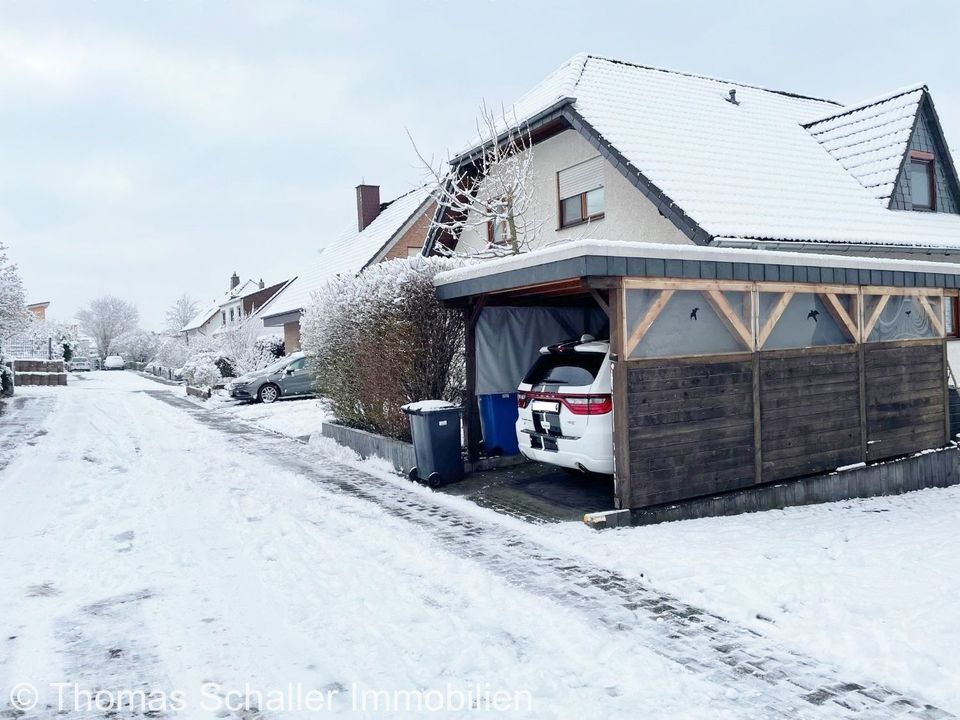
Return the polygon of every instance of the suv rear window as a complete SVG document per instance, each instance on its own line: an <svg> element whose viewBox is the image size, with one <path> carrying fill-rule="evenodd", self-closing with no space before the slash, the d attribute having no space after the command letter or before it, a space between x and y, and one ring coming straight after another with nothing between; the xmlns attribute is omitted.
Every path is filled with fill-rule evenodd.
<svg viewBox="0 0 960 720"><path fill-rule="evenodd" d="M572 352L563 354L553 353L540 356L522 382L533 385L550 384L574 386L584 386L591 385L596 378L605 357L605 353L595 352Z"/></svg>

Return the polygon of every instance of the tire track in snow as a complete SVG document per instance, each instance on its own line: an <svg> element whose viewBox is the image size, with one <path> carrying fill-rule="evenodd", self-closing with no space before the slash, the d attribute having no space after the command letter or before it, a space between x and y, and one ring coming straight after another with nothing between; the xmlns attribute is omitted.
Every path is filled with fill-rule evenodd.
<svg viewBox="0 0 960 720"><path fill-rule="evenodd" d="M302 443L214 413L165 391L142 391L156 399L188 412L203 424L244 441L232 444L240 452L251 454L299 474L318 484L376 504L388 513L423 528L445 549L474 561L520 588L581 612L610 632L629 633L641 644L724 687L751 707L772 718L918 718L938 720L955 716L878 682L848 682L836 668L794 651L777 647L765 636L615 572L574 556L565 556L499 523L490 522L431 500L430 496L326 458L320 469L316 455L305 451Z"/></svg>

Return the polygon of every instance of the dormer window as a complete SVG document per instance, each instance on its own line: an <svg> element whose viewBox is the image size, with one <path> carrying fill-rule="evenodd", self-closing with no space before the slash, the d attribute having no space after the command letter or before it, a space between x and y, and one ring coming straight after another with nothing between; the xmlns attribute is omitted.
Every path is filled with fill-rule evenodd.
<svg viewBox="0 0 960 720"><path fill-rule="evenodd" d="M934 155L928 152L916 151L910 151L910 162L911 199L914 210L936 211L936 180Z"/></svg>

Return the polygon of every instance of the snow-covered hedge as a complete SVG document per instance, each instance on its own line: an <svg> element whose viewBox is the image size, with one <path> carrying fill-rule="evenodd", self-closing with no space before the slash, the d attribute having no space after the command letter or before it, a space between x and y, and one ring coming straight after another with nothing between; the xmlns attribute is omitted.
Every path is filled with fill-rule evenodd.
<svg viewBox="0 0 960 720"><path fill-rule="evenodd" d="M191 386L209 388L220 383L222 379L221 372L217 365L217 356L211 352L199 352L188 360L182 368L183 379Z"/></svg>
<svg viewBox="0 0 960 720"><path fill-rule="evenodd" d="M339 276L313 295L301 321L301 343L318 378L317 391L329 399L333 413L344 424L404 440L409 439L408 421L399 408L408 402L429 399L440 399L458 402L462 394L464 329L462 313L442 307L436 299L433 280L437 273L460 266L461 260L450 258L424 258L418 257L378 263L356 276Z"/></svg>
<svg viewBox="0 0 960 720"><path fill-rule="evenodd" d="M152 357L150 366L181 369L183 378L191 385L211 387L226 378L233 377L266 367L284 354L283 339L275 336L256 337L254 327L239 326L212 336L193 336L188 342L181 336L167 338ZM216 372L215 378L211 366Z"/></svg>

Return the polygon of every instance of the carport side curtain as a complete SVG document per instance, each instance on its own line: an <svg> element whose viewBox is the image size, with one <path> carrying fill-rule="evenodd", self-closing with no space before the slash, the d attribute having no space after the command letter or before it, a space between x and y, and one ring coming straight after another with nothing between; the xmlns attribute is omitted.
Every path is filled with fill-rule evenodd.
<svg viewBox="0 0 960 720"><path fill-rule="evenodd" d="M520 382L535 360L541 347L576 338L587 332L599 339L609 338L609 327L607 315L599 308L561 307L487 307L482 310L476 326L477 395L515 392Z"/></svg>

